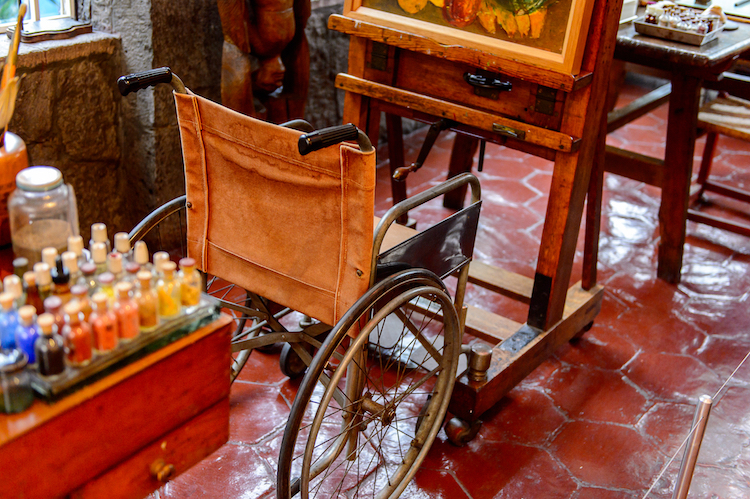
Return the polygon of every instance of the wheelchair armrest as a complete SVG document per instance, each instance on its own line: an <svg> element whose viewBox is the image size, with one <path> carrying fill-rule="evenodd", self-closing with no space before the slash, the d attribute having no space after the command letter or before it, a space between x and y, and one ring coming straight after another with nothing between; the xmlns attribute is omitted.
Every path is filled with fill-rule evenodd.
<svg viewBox="0 0 750 499"><path fill-rule="evenodd" d="M481 198L481 188L478 180L472 173L463 173L447 180L435 186L405 200L395 205L382 217L375 230L373 244L373 252L371 264L373 279L377 265L377 260L386 233L392 224L401 216L411 210L435 198L462 186L469 184L471 188L472 195L471 204L478 202Z"/></svg>

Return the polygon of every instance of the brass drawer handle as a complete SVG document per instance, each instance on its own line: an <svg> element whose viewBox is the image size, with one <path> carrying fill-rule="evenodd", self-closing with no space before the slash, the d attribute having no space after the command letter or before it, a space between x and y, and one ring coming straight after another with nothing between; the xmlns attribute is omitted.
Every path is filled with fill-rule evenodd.
<svg viewBox="0 0 750 499"><path fill-rule="evenodd" d="M165 483L169 480L175 476L175 469L174 465L165 463L163 459L159 458L151 464L150 469L151 476L160 482Z"/></svg>

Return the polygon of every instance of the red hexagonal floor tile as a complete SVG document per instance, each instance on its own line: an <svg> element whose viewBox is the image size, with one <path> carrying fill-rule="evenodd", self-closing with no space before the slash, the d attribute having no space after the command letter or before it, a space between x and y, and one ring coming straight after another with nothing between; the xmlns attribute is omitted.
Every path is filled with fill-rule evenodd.
<svg viewBox="0 0 750 499"><path fill-rule="evenodd" d="M713 395L721 385L721 381L718 375L699 361L689 356L679 355L657 352L640 352L623 370L628 377L636 385L664 401L683 402L697 401L698 397L704 394ZM669 334L668 330L663 334Z"/></svg>

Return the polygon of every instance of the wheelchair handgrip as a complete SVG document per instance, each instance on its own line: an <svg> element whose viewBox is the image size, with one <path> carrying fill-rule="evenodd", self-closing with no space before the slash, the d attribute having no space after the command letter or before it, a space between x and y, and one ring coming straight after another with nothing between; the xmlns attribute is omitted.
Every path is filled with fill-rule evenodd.
<svg viewBox="0 0 750 499"><path fill-rule="evenodd" d="M298 141L298 150L301 155L305 155L311 152L346 141L357 140L359 132L356 126L351 124L341 125L330 127L313 132L301 135Z"/></svg>
<svg viewBox="0 0 750 499"><path fill-rule="evenodd" d="M122 96L126 96L130 93L162 83L171 83L172 79L172 70L168 67L164 67L131 74L120 77L117 81L118 88Z"/></svg>

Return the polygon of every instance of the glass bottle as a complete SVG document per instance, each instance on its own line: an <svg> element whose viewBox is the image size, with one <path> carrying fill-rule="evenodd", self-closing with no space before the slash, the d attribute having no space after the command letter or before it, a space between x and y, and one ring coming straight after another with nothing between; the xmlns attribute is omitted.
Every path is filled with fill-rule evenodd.
<svg viewBox="0 0 750 499"><path fill-rule="evenodd" d="M53 316L57 331L61 331L65 324L65 321L63 311L63 304L61 299L56 296L50 296L44 300L43 304L44 306L44 312ZM38 314L42 312L42 310L37 310Z"/></svg>
<svg viewBox="0 0 750 499"><path fill-rule="evenodd" d="M35 343L35 351L39 372L43 376L53 376L62 373L65 369L65 355L63 338L57 331L54 318L51 314L45 313L38 317L37 322L40 334Z"/></svg>
<svg viewBox="0 0 750 499"><path fill-rule="evenodd" d="M47 264L51 269L55 267L55 263L58 256L58 252L56 248L52 247L46 247L42 249L42 257L41 261Z"/></svg>
<svg viewBox="0 0 750 499"><path fill-rule="evenodd" d="M26 369L28 359L25 353L17 349L0 351L0 411L9 414L21 412L27 409L33 402L33 393L31 385L29 373Z"/></svg>
<svg viewBox="0 0 750 499"><path fill-rule="evenodd" d="M91 256L88 250L84 248L84 242L82 236L78 235L68 237L67 243L67 247L68 251L71 251L77 255L78 259L78 264L79 268L86 262L90 261Z"/></svg>
<svg viewBox="0 0 750 499"><path fill-rule="evenodd" d="M97 279L98 281L98 287L94 293L103 292L107 297L110 303L114 302L115 295L114 290L115 278L113 274L109 272L104 273L99 275Z"/></svg>
<svg viewBox="0 0 750 499"><path fill-rule="evenodd" d="M68 272L70 277L69 282L71 287L75 285L80 284L83 282L82 278L83 276L78 264L78 258L75 253L70 251L67 251L62 254L62 259L64 267L66 268Z"/></svg>
<svg viewBox="0 0 750 499"><path fill-rule="evenodd" d="M37 287L42 301L51 295L52 289L52 282L50 268L46 263L40 262L34 265L33 269L35 274Z"/></svg>
<svg viewBox="0 0 750 499"><path fill-rule="evenodd" d="M10 349L15 348L15 332L18 322L18 315L13 294L7 291L0 294L0 349Z"/></svg>
<svg viewBox="0 0 750 499"><path fill-rule="evenodd" d="M80 311L80 304L76 301L70 301L64 308L66 324L63 328L62 333L66 350L67 361L74 366L79 366L87 364L91 360L93 353L93 341L91 329L89 324L81 321L82 315Z"/></svg>
<svg viewBox="0 0 750 499"><path fill-rule="evenodd" d="M101 242L95 242L91 247L92 260L96 267L96 276L107 271L107 256L108 252L105 244Z"/></svg>
<svg viewBox="0 0 750 499"><path fill-rule="evenodd" d="M164 251L160 251L153 254L153 274L152 278L156 281L162 278L163 275L162 264L170 260L168 253Z"/></svg>
<svg viewBox="0 0 750 499"><path fill-rule="evenodd" d="M96 265L92 262L88 262L83 264L81 268L83 280L83 284L88 287L88 293L92 295L97 286L96 273Z"/></svg>
<svg viewBox="0 0 750 499"><path fill-rule="evenodd" d="M158 309L158 299L156 291L151 288L152 274L148 271L140 271L137 275L139 284L134 296L134 300L138 307L140 329L144 332L149 332L156 328L159 322Z"/></svg>
<svg viewBox="0 0 750 499"><path fill-rule="evenodd" d="M34 349L34 345L36 340L39 335L35 322L36 310L31 305L27 305L20 308L18 312L19 319L15 334L16 347L24 352L28 357L28 362L33 365L36 361Z"/></svg>
<svg viewBox="0 0 750 499"><path fill-rule="evenodd" d="M72 186L64 183L61 172L56 168L45 166L37 166L23 169L16 177L16 188L8 200L13 251L16 257L24 256L31 262L41 261L41 249L50 246L55 248L60 252L65 251L68 237L79 233L78 217L75 196Z"/></svg>
<svg viewBox="0 0 750 499"><path fill-rule="evenodd" d="M23 288L23 284L21 280L18 276L12 275L7 275L3 280L3 285L4 291L9 292L13 295L16 306L17 309L26 304L26 297Z"/></svg>
<svg viewBox="0 0 750 499"><path fill-rule="evenodd" d="M166 261L161 264L162 277L158 280L157 291L159 303L159 316L163 318L168 318L173 317L179 314L181 305L180 286L179 282L174 279L174 275L176 267L175 263L171 261Z"/></svg>
<svg viewBox="0 0 750 499"><path fill-rule="evenodd" d="M89 242L89 249L93 252L92 248L95 243L101 243L105 244L106 248L106 253L111 252L111 244L107 232L107 228L106 224L102 223L94 223L91 227L91 238Z"/></svg>
<svg viewBox="0 0 750 499"><path fill-rule="evenodd" d="M119 281L123 275L123 255L117 252L112 252L107 255L107 264L108 272L114 275L115 281Z"/></svg>
<svg viewBox="0 0 750 499"><path fill-rule="evenodd" d="M128 262L132 261L132 254L130 241L128 233L124 232L117 232L114 237L115 245L115 251L122 255L124 264Z"/></svg>
<svg viewBox="0 0 750 499"><path fill-rule="evenodd" d="M141 266L135 262L128 262L125 267L125 272L124 276L122 280L124 282L130 282L133 286L137 285L137 273L141 270Z"/></svg>
<svg viewBox="0 0 750 499"><path fill-rule="evenodd" d="M25 304L33 306L38 313L43 313L43 301L40 296L36 283L36 274L32 271L28 271L23 275L25 298Z"/></svg>
<svg viewBox="0 0 750 499"><path fill-rule="evenodd" d="M27 258L19 257L14 259L12 263L13 264L14 272L12 273L22 279L24 273L29 270L29 262Z"/></svg>
<svg viewBox="0 0 750 499"><path fill-rule="evenodd" d="M139 264L142 270L152 271L152 266L150 262L149 252L147 245L144 241L137 241L134 246L134 261Z"/></svg>
<svg viewBox="0 0 750 499"><path fill-rule="evenodd" d="M113 312L109 310L108 296L100 292L94 294L91 299L95 305L89 319L93 333L95 349L100 352L105 352L113 350L117 345L119 334L119 330L117 317Z"/></svg>
<svg viewBox="0 0 750 499"><path fill-rule="evenodd" d="M200 294L202 290L202 279L200 274L195 267L195 260L191 258L184 258L179 261L180 270L178 273L178 280L180 284L181 296L181 303L183 307L191 307L199 304L200 300Z"/></svg>
<svg viewBox="0 0 750 499"><path fill-rule="evenodd" d="M88 286L84 285L76 285L71 288L71 294L73 295L73 299L78 301L80 308L81 313L83 316L83 321L88 322L93 309L89 298L89 290Z"/></svg>
<svg viewBox="0 0 750 499"><path fill-rule="evenodd" d="M53 284L53 294L61 299L63 304L67 303L71 299L70 286L71 288L70 280L70 274L63 264L62 258L57 256L55 267L51 272L51 276Z"/></svg>
<svg viewBox="0 0 750 499"><path fill-rule="evenodd" d="M131 297L131 292L134 286L129 282L120 282L115 287L117 298L113 306L113 309L117 318L120 338L124 340L129 340L135 338L140 333L140 321L137 303Z"/></svg>

